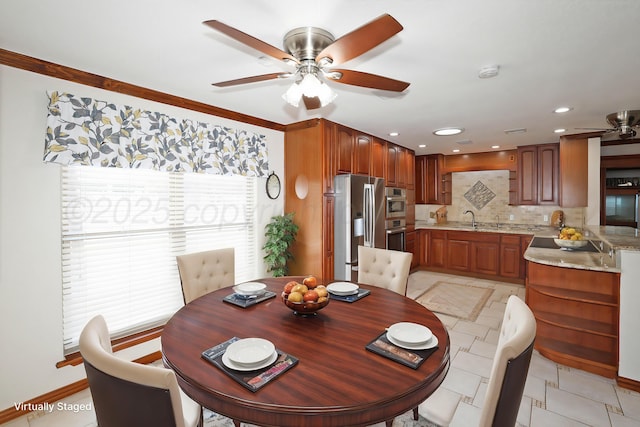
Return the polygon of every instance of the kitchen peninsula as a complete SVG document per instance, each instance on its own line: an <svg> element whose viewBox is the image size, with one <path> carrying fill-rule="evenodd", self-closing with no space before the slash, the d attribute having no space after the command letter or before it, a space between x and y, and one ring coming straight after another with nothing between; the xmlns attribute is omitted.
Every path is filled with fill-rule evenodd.
<svg viewBox="0 0 640 427"><path fill-rule="evenodd" d="M640 369L635 362L640 346L634 332L640 328L640 315L635 306L640 299L640 236L637 229L627 227L599 226L585 227L587 238L593 242L594 251L572 251L542 247L534 239L548 240L557 235L557 228L540 225L481 223L474 228L467 222L450 222L443 224L431 224L424 221L416 221L418 236L421 269L449 272L490 279L489 270L482 271L477 266L494 264L495 279L525 284L527 304L533 309L538 325L535 349L551 360L617 380L619 385L640 391ZM513 257L508 255L516 250L518 241L522 244L519 262L525 273L519 278L504 277L504 264L513 265Z"/></svg>

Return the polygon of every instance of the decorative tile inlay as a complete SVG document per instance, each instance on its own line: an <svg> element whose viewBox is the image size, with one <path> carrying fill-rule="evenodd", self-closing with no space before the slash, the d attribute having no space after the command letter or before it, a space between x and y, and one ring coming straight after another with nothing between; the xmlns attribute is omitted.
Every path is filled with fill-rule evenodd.
<svg viewBox="0 0 640 427"><path fill-rule="evenodd" d="M480 210L489 203L492 199L496 197L495 193L480 181L477 181L464 195L465 199L471 203L476 209Z"/></svg>

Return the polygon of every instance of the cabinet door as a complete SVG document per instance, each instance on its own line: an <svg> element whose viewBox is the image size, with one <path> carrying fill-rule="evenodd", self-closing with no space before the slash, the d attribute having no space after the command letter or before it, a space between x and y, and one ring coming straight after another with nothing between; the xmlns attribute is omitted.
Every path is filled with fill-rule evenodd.
<svg viewBox="0 0 640 427"><path fill-rule="evenodd" d="M386 165L385 186L397 186L397 146L391 143L387 143L386 156Z"/></svg>
<svg viewBox="0 0 640 427"><path fill-rule="evenodd" d="M371 176L382 178L384 178L385 174L386 143L386 142L377 138L372 138L371 165Z"/></svg>
<svg viewBox="0 0 640 427"><path fill-rule="evenodd" d="M413 231L414 232L406 232L406 251L413 255L411 263L411 268L415 268L418 264L418 259L419 259L417 251L416 236L417 232Z"/></svg>
<svg viewBox="0 0 640 427"><path fill-rule="evenodd" d="M336 140L335 148L336 172L339 173L351 173L352 171L353 138L352 130L343 126L337 125Z"/></svg>
<svg viewBox="0 0 640 427"><path fill-rule="evenodd" d="M396 186L402 188L406 188L407 178L406 159L408 152L407 148L397 146L396 173Z"/></svg>
<svg viewBox="0 0 640 427"><path fill-rule="evenodd" d="M470 258L471 250L471 242L468 241L447 239L446 244L446 267L450 269L462 271L469 271L471 262Z"/></svg>
<svg viewBox="0 0 640 427"><path fill-rule="evenodd" d="M370 174L371 157L372 142L369 136L361 134L357 134L354 139L354 152L353 173L357 174L368 175Z"/></svg>
<svg viewBox="0 0 640 427"><path fill-rule="evenodd" d="M538 146L537 156L538 168L538 204L543 205L547 204L558 205L558 190L559 186L558 161L559 148L558 144L547 144Z"/></svg>
<svg viewBox="0 0 640 427"><path fill-rule="evenodd" d="M523 147L518 147L518 205L537 205L538 179L537 152L536 146L527 146Z"/></svg>
<svg viewBox="0 0 640 427"><path fill-rule="evenodd" d="M492 242L471 242L471 271L478 273L493 275L497 275L499 270L499 244Z"/></svg>
<svg viewBox="0 0 640 427"><path fill-rule="evenodd" d="M428 265L431 267L436 267L445 268L447 264L446 263L446 249L447 247L446 232L442 231L430 231L430 237L429 242L427 250Z"/></svg>
<svg viewBox="0 0 640 427"><path fill-rule="evenodd" d="M327 121L323 121L323 129L321 139L319 143L324 146L323 180L324 184L324 193L334 193L334 178L337 173L337 167L336 163L337 157L336 153L337 147L337 127L334 123Z"/></svg>
<svg viewBox="0 0 640 427"><path fill-rule="evenodd" d="M426 157L425 169L426 185L426 204L437 204L441 203L441 186L442 178L440 174L441 170L442 155L430 155Z"/></svg>
<svg viewBox="0 0 640 427"><path fill-rule="evenodd" d="M419 265L424 266L430 266L428 257L430 240L430 232L427 230L417 230L417 247L418 251L417 252L419 260Z"/></svg>
<svg viewBox="0 0 640 427"><path fill-rule="evenodd" d="M409 191L415 189L415 155L413 151L407 150L405 158L406 182L406 187Z"/></svg>
<svg viewBox="0 0 640 427"><path fill-rule="evenodd" d="M426 189L426 164L427 156L415 156L415 192L416 204L427 204Z"/></svg>
<svg viewBox="0 0 640 427"><path fill-rule="evenodd" d="M511 278L519 278L521 274L521 266L523 259L521 251L521 240L519 235L506 235L501 237L500 252L500 276Z"/></svg>

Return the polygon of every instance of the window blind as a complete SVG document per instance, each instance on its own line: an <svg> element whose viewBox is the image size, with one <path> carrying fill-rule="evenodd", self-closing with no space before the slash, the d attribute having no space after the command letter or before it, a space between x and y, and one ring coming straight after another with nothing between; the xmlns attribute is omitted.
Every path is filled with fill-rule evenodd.
<svg viewBox="0 0 640 427"><path fill-rule="evenodd" d="M107 319L113 339L163 324L183 303L179 276L175 256L180 254L227 247L235 247L235 282L255 279L257 271L256 232L252 215L256 202L256 178L188 173L170 173L139 169L76 167L62 167L62 274L64 354L77 351L79 334L88 320L96 314L101 314Z"/></svg>

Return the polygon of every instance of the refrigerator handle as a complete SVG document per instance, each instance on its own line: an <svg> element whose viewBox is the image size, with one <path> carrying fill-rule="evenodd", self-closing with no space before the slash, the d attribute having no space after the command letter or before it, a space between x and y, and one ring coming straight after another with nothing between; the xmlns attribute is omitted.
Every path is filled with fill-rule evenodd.
<svg viewBox="0 0 640 427"><path fill-rule="evenodd" d="M635 214L636 228L640 228L640 224L638 223L640 220L640 193L636 193L635 200Z"/></svg>
<svg viewBox="0 0 640 427"><path fill-rule="evenodd" d="M363 198L364 222L364 246L369 247L373 247L373 230L374 232L373 223L373 196L374 198L373 190L373 186L370 184L364 184Z"/></svg>

